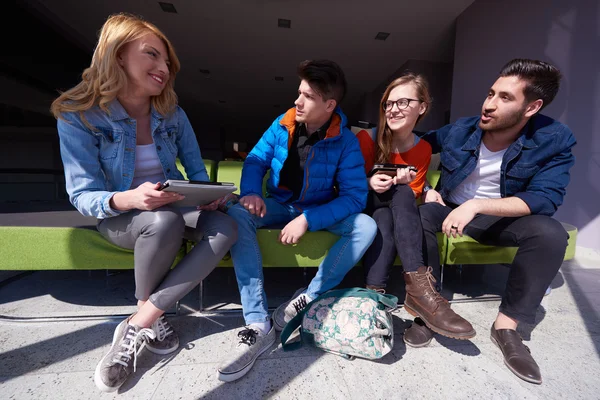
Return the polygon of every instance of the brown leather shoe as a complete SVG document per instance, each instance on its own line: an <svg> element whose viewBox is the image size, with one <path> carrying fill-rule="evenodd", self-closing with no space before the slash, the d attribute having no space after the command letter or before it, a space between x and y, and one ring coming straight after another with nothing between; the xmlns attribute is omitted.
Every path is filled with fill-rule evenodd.
<svg viewBox="0 0 600 400"><path fill-rule="evenodd" d="M404 273L406 288L406 298L404 304L405 309L414 316L419 316L432 331L451 338L462 340L471 339L476 335L476 331L470 323L452 310L448 301L437 292L434 287L435 279L431 273L432 267L421 266L417 271L413 272Z"/></svg>
<svg viewBox="0 0 600 400"><path fill-rule="evenodd" d="M429 329L421 319L417 317L411 326L405 330L403 340L406 344L412 347L418 348L427 346L431 341L433 337L433 331Z"/></svg>
<svg viewBox="0 0 600 400"><path fill-rule="evenodd" d="M516 375L520 378L528 382L538 384L542 383L541 373L539 367L531 355L528 347L523 344L521 336L515 330L507 329L502 329L496 330L493 323L491 330L491 340L503 353L505 365Z"/></svg>

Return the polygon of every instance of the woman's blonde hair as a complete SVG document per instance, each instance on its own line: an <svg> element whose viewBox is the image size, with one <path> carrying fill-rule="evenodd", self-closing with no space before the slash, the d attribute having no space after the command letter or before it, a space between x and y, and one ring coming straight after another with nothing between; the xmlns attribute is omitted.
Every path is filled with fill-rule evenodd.
<svg viewBox="0 0 600 400"><path fill-rule="evenodd" d="M108 104L115 99L118 93L127 84L127 78L125 73L118 63L117 57L125 45L150 33L154 34L165 44L170 62L169 67L169 79L160 95L151 97L151 102L157 112L164 116L172 112L177 104L177 96L174 90L174 79L181 66L172 45L163 33L153 24L131 14L119 13L109 17L101 29L90 67L86 68L82 75L82 81L74 87L62 93L51 105L51 111L57 119L65 112L83 112L97 105L104 111L108 113Z"/></svg>
<svg viewBox="0 0 600 400"><path fill-rule="evenodd" d="M429 91L428 83L426 79L423 75L411 73L407 73L391 82L387 87L381 99L379 111L379 122L378 127L383 127L382 129L378 129L376 154L375 158L378 163L387 163L389 159L391 151L393 134L387 123L386 113L383 107L387 101L392 90L398 86L410 83L414 85L417 91L417 99L426 104L425 112L417 118L415 125L419 123L422 118L428 113L431 102L431 97Z"/></svg>

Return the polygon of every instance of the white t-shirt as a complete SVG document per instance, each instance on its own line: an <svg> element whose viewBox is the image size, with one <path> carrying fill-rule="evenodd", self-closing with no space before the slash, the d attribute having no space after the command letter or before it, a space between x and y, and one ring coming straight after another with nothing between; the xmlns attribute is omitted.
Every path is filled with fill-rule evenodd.
<svg viewBox="0 0 600 400"><path fill-rule="evenodd" d="M491 152L482 142L480 148L480 152L477 165L473 172L450 193L448 200L453 203L459 205L471 199L478 198L500 198L500 175L502 160L503 156L507 149L505 149L495 152Z"/></svg>
<svg viewBox="0 0 600 400"><path fill-rule="evenodd" d="M134 175L131 187L132 189L136 188L141 184L145 182L155 183L164 181L165 177L160 160L159 160L154 143L146 145L136 145L135 168Z"/></svg>

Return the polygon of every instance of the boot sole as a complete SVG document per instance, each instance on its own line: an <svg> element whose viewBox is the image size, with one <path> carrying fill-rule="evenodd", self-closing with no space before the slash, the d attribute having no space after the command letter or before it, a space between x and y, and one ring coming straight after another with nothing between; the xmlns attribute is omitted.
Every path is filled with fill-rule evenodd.
<svg viewBox="0 0 600 400"><path fill-rule="evenodd" d="M414 344L410 343L403 338L403 340L406 345L411 347L414 348L419 348L428 346L431 343L432 339L432 338L425 342L420 344Z"/></svg>
<svg viewBox="0 0 600 400"><path fill-rule="evenodd" d="M108 357L111 352L112 348L118 340L118 336L117 331L118 325L113 334L113 338L110 349L103 357L97 365L95 369L94 377L94 381L98 389L106 393L110 393L118 390L122 384L118 386L114 387L108 386L103 382L100 376L101 374L101 367L106 358Z"/></svg>
<svg viewBox="0 0 600 400"><path fill-rule="evenodd" d="M274 317L279 314L281 308L285 306L283 305L287 305L288 302L284 302L286 303L283 303L279 306L277 308L274 312L273 315L273 323L275 330L275 331L280 332L285 328L286 323L282 326L279 325L277 319Z"/></svg>
<svg viewBox="0 0 600 400"><path fill-rule="evenodd" d="M476 336L476 331L474 330L471 332L460 334L455 333L443 330L433 325L422 315L416 311L405 304L404 307L407 312L413 316L421 318L428 328L429 328L436 333L451 338L459 340L467 340L471 339Z"/></svg>
<svg viewBox="0 0 600 400"><path fill-rule="evenodd" d="M241 378L247 374L252 368L259 356L265 352L271 349L276 342L276 336L273 341L267 345L257 353L253 359L245 366L239 370L235 372L231 373L226 373L218 370L218 380L225 382L232 382L237 380Z"/></svg>
<svg viewBox="0 0 600 400"><path fill-rule="evenodd" d="M151 347L147 342L145 348L152 353L159 355L167 355L172 353L178 350L180 346L178 342L177 345L173 347L164 349L157 348Z"/></svg>
<svg viewBox="0 0 600 400"><path fill-rule="evenodd" d="M511 367L507 362L503 351L501 347L497 341L493 336L494 335L490 335L490 338L492 342L496 345L501 352L503 356L504 363L509 370L518 377L523 380L527 382L540 385L541 383L542 385L542 380L534 380L521 374Z"/></svg>

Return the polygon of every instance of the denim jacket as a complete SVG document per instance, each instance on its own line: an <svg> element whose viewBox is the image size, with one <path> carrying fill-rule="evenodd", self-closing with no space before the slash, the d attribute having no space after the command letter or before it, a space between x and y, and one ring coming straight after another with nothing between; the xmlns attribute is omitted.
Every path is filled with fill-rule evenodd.
<svg viewBox="0 0 600 400"><path fill-rule="evenodd" d="M511 144L503 156L500 174L500 192L502 198L513 196L519 197L527 204L532 214L538 214L552 216L562 203L570 177L569 171L576 159L571 151L576 142L573 134L567 126L544 115L535 115L527 124L516 141ZM461 119L440 129L429 132L423 136L432 146L433 153L441 153L441 196L445 198L466 178L473 172L477 165L482 137L482 131L479 127L480 116Z"/></svg>
<svg viewBox="0 0 600 400"><path fill-rule="evenodd" d="M57 124L60 141L60 150L65 172L66 188L71 202L84 216L93 216L100 219L116 216L124 212L110 208L109 201L115 193L130 189L134 175L136 147L136 121L130 117L116 98L109 106L109 114L96 106L82 113L88 122L95 129L90 129L82 120L80 113L63 113ZM176 166L176 158L179 158L190 180L209 181L196 138L188 118L179 106L168 116L160 115L153 107L151 111L151 131L154 142L166 179L184 179Z"/></svg>

